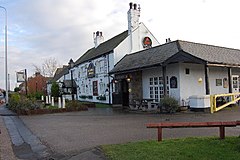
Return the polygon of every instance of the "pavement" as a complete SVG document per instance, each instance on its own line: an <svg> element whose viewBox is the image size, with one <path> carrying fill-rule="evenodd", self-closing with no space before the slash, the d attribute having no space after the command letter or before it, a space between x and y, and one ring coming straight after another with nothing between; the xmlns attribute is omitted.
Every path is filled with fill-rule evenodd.
<svg viewBox="0 0 240 160"><path fill-rule="evenodd" d="M1 143L0 149L1 151L1 159L14 159L12 160L19 159L25 159L32 160L45 159L51 155L51 151L43 144L41 142L25 125L19 117L14 113L6 108L7 107L3 105L1 106L0 107L0 120L1 130L3 130L3 132L1 135L1 140L5 140L4 145L3 147ZM5 151L7 147L7 151L5 153Z"/></svg>
<svg viewBox="0 0 240 160"><path fill-rule="evenodd" d="M90 159L99 160L105 160L106 158L101 150L100 145L125 143L153 139L157 140L157 131L154 129L147 129L145 124L153 122L163 122L167 121L174 122L188 122L217 121L233 121L240 120L240 107L228 108L213 114L198 112L188 112L173 114L154 114L134 112L126 112L109 108L100 109L96 108L92 108L87 111L50 114L29 116L15 116L4 107L0 107L0 113L1 117L0 122L2 132L1 136L8 137L8 142L13 144L13 150L8 150L16 155L17 159L29 159L50 160L51 158L55 160L86 160ZM177 128L175 129L164 129L163 134L163 139L184 137L203 136L218 136L219 134L218 128ZM231 127L226 129L226 136L240 136L240 127ZM7 128L10 134L3 133L4 129L4 124ZM1 154L2 152L2 145L0 145ZM2 123L4 119L5 124Z"/></svg>

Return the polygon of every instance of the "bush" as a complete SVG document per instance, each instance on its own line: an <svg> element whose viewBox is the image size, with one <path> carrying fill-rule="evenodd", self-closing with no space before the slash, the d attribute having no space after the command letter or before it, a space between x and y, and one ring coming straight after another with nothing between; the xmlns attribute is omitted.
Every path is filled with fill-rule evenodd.
<svg viewBox="0 0 240 160"><path fill-rule="evenodd" d="M51 95L54 97L59 97L60 93L59 86L56 82L53 82L51 88Z"/></svg>
<svg viewBox="0 0 240 160"><path fill-rule="evenodd" d="M160 105L161 109L165 110L167 113L175 113L179 106L178 101L175 99L171 97L168 96L164 97L162 100L161 98Z"/></svg>
<svg viewBox="0 0 240 160"><path fill-rule="evenodd" d="M86 97L89 99L93 99L93 96L90 95Z"/></svg>
<svg viewBox="0 0 240 160"><path fill-rule="evenodd" d="M13 93L15 94L11 94L9 98L9 109L14 111L21 110L26 110L39 108L40 106L37 104L35 99L28 99L28 98L17 93Z"/></svg>
<svg viewBox="0 0 240 160"><path fill-rule="evenodd" d="M88 97L85 95L80 95L79 98L86 99Z"/></svg>
<svg viewBox="0 0 240 160"><path fill-rule="evenodd" d="M88 107L80 102L76 100L72 101L70 101L66 102L66 106L64 106L68 109L73 110L86 110Z"/></svg>
<svg viewBox="0 0 240 160"><path fill-rule="evenodd" d="M101 95L97 97L97 100L106 100L106 96L105 95Z"/></svg>

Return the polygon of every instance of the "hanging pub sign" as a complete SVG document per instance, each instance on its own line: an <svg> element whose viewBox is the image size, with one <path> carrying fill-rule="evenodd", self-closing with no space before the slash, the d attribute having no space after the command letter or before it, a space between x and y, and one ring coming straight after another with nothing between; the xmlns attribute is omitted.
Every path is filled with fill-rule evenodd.
<svg viewBox="0 0 240 160"><path fill-rule="evenodd" d="M25 73L23 72L17 72L16 74L17 78L17 82L25 82Z"/></svg>
<svg viewBox="0 0 240 160"><path fill-rule="evenodd" d="M144 37L143 42L142 40L143 48L151 48L152 46L152 40L148 37Z"/></svg>
<svg viewBox="0 0 240 160"><path fill-rule="evenodd" d="M90 63L87 69L87 76L88 78L92 78L95 77L95 67L93 63Z"/></svg>

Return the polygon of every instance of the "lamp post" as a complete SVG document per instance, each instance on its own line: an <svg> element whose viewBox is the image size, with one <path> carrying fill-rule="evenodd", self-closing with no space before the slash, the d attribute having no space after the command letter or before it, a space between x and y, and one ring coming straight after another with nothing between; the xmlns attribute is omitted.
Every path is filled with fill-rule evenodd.
<svg viewBox="0 0 240 160"><path fill-rule="evenodd" d="M7 61L7 11L5 7L0 6L0 8L4 10L5 12L5 80L6 94L6 105L8 105L8 76Z"/></svg>
<svg viewBox="0 0 240 160"><path fill-rule="evenodd" d="M69 63L68 63L70 68L71 80L71 90L72 100L74 100L74 95L73 82L73 70L72 69L74 65L74 63L72 59L70 59Z"/></svg>

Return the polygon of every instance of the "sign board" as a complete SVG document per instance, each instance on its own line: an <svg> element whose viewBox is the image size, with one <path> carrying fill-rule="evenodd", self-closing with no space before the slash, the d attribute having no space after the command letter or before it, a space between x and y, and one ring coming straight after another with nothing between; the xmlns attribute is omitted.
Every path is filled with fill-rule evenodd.
<svg viewBox="0 0 240 160"><path fill-rule="evenodd" d="M17 82L25 82L25 73L23 72L17 72L16 74L17 78Z"/></svg>
<svg viewBox="0 0 240 160"><path fill-rule="evenodd" d="M142 40L143 48L151 48L152 46L152 40L148 37L144 37L143 42Z"/></svg>
<svg viewBox="0 0 240 160"><path fill-rule="evenodd" d="M88 78L92 78L95 77L95 67L93 63L90 63L87 69L87 76Z"/></svg>

